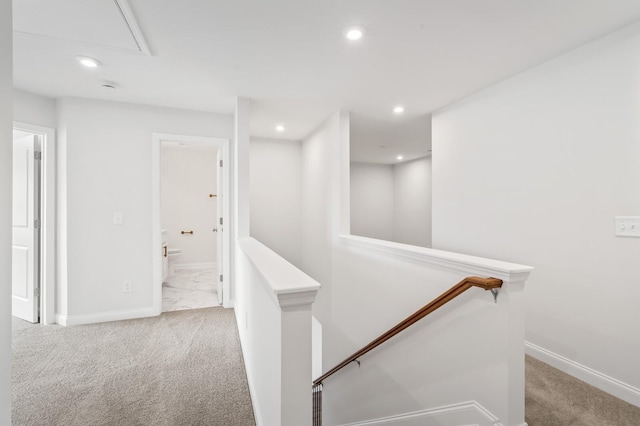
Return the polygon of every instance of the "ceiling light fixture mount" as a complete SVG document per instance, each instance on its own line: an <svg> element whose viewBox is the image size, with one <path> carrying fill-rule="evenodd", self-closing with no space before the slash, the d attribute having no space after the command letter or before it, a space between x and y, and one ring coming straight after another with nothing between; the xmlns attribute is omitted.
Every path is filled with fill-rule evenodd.
<svg viewBox="0 0 640 426"><path fill-rule="evenodd" d="M361 39L364 35L364 30L362 27L356 26L355 27L351 27L347 28L344 32L344 35L348 40L353 41L357 41Z"/></svg>
<svg viewBox="0 0 640 426"><path fill-rule="evenodd" d="M78 55L76 59L79 63L88 68L97 68L101 66L102 65L101 61L91 57Z"/></svg>
<svg viewBox="0 0 640 426"><path fill-rule="evenodd" d="M278 124L277 126L276 124L275 130L278 132L284 132L285 128L284 125L280 124Z"/></svg>
<svg viewBox="0 0 640 426"><path fill-rule="evenodd" d="M393 107L393 112L396 114L402 114L404 111L404 107L400 105Z"/></svg>
<svg viewBox="0 0 640 426"><path fill-rule="evenodd" d="M401 155L399 155L395 158L398 160L403 160L403 156Z"/></svg>

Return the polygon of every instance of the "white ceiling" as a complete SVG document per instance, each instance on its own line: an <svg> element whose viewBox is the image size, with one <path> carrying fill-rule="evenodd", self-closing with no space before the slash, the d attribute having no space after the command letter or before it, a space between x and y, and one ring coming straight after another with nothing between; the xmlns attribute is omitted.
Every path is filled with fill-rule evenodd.
<svg viewBox="0 0 640 426"><path fill-rule="evenodd" d="M17 0L13 2L14 18L13 29L16 38L33 38L42 43L47 42L55 44L63 44L67 42L101 46L139 52L138 46L126 19L122 12L122 5L127 6L127 1L122 2L111 0L48 0Z"/></svg>
<svg viewBox="0 0 640 426"><path fill-rule="evenodd" d="M14 26L17 33L14 44L14 78L16 87L51 97L77 96L206 111L232 113L235 95L253 99L251 120L252 136L302 139L332 113L343 107L371 120L388 120L393 106L400 102L406 107L405 120L411 120L577 46L640 19L640 0L401 0L128 0L129 5L152 54L146 56L136 45L126 21L117 6L127 3L123 0L14 0ZM353 24L364 26L367 34L359 43L345 41L342 30ZM74 59L76 55L89 55L101 60L105 66L95 71L80 68ZM104 89L99 85L104 79L118 83L118 90ZM274 131L274 124L283 122L287 129L282 135Z"/></svg>

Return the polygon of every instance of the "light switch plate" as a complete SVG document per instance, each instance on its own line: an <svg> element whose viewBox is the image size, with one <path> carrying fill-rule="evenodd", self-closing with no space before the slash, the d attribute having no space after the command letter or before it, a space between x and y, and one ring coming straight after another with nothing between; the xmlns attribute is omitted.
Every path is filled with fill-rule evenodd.
<svg viewBox="0 0 640 426"><path fill-rule="evenodd" d="M640 237L640 216L616 216L615 219L616 232L616 236L631 237Z"/></svg>

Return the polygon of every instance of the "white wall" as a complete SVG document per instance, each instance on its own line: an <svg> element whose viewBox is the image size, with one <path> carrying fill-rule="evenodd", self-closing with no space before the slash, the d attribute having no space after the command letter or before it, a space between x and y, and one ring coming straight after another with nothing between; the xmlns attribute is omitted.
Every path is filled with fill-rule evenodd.
<svg viewBox="0 0 640 426"><path fill-rule="evenodd" d="M11 1L0 1L0 205L9 207L12 203L12 82L12 14ZM12 209L4 207L0 209L0 424L11 425L11 234L11 219Z"/></svg>
<svg viewBox="0 0 640 426"><path fill-rule="evenodd" d="M267 246L291 263L299 267L301 260L300 248L302 188L301 178L302 174L301 155L301 145L299 141L290 141L270 139L251 138L250 145L250 203L251 207L250 220L251 236Z"/></svg>
<svg viewBox="0 0 640 426"><path fill-rule="evenodd" d="M573 51L459 102L433 116L434 185L433 190L433 247L532 264L537 268L527 287L527 340L543 349L532 353L599 386L604 387L640 407L640 341L638 335L640 288L638 284L640 239L614 237L614 215L640 215L640 63L640 26L635 25ZM623 383L606 382L610 377Z"/></svg>
<svg viewBox="0 0 640 426"><path fill-rule="evenodd" d="M352 162L350 167L351 221L351 234L365 236L384 240L395 241L394 222L395 186L394 165Z"/></svg>
<svg viewBox="0 0 640 426"><path fill-rule="evenodd" d="M391 165L355 162L350 163L350 196L351 234L426 247L431 247L431 157L421 158Z"/></svg>
<svg viewBox="0 0 640 426"><path fill-rule="evenodd" d="M126 317L150 315L152 303L152 251L158 249L152 245L152 216L151 183L152 133L158 133L233 138L233 116L127 104L69 98L58 101L58 165L59 223L58 230L60 287L58 305L62 321L70 324ZM113 212L123 212L124 225L113 225ZM133 285L132 293L122 293L122 280L131 280Z"/></svg>
<svg viewBox="0 0 640 426"><path fill-rule="evenodd" d="M208 195L217 193L217 148L205 147L162 143L162 226L167 232L169 248L182 248L182 254L175 258L175 266L182 264L211 264L217 262L217 234L212 231L216 227L217 199ZM190 231L194 234L181 234L181 231Z"/></svg>
<svg viewBox="0 0 640 426"><path fill-rule="evenodd" d="M337 168L333 170L335 160L332 156L339 154L331 142L340 140L340 114L334 114L314 132L302 141L302 250L302 270L323 285L331 281L331 247L332 239L337 237L339 218L334 215L338 210L335 199L338 195L339 183L335 173L339 172ZM323 289L318 294L319 299L325 297L330 298L330 289ZM330 303L330 299L326 299L324 306Z"/></svg>
<svg viewBox="0 0 640 426"><path fill-rule="evenodd" d="M236 243L239 238L250 237L250 113L251 103L249 99L243 98L236 98L235 111L233 126L234 138L234 144L231 155L231 162L233 166L231 193L233 197L230 201L232 206L231 214L233 218L231 225L232 231L230 245L231 254L230 259L233 276L232 299L234 303L237 321L240 325L240 318L246 315L245 306L249 306L241 296L247 292L246 285L239 273L246 263L242 252Z"/></svg>
<svg viewBox="0 0 640 426"><path fill-rule="evenodd" d="M55 128L57 124L56 107L56 100L14 88L13 95L13 111L14 121L32 124L44 127Z"/></svg>
<svg viewBox="0 0 640 426"><path fill-rule="evenodd" d="M426 247L431 247L431 195L432 189L431 166L431 156L394 164L394 237L393 241Z"/></svg>
<svg viewBox="0 0 640 426"><path fill-rule="evenodd" d="M354 364L324 383L324 423L340 424L427 409L443 405L475 399L501 418L505 425L520 425L524 420L524 379L523 350L522 287L506 285L500 302L495 304L491 294L474 288L450 307L369 354L362 357L360 369ZM345 186L350 187L343 169L349 167L348 142L343 139L348 127L348 115L336 113L302 143L303 197L302 269L322 285L313 308L314 315L323 326L323 370L327 370L430 301L470 273L433 264L421 255L399 255L385 247L368 248L339 237L344 207L340 203ZM430 249L412 247L407 252L433 253Z"/></svg>

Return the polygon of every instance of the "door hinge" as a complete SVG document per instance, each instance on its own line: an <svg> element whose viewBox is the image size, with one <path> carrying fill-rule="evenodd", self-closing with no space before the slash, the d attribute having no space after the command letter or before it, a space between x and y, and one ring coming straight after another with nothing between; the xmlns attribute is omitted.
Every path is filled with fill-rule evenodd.
<svg viewBox="0 0 640 426"><path fill-rule="evenodd" d="M40 229L41 225L41 220L39 219L35 219L34 221L34 225L35 229Z"/></svg>
<svg viewBox="0 0 640 426"><path fill-rule="evenodd" d="M223 219L224 218L220 217L219 224L222 225L223 225Z"/></svg>
<svg viewBox="0 0 640 426"><path fill-rule="evenodd" d="M37 160L41 160L42 158L42 152L40 151L34 151L34 159Z"/></svg>
<svg viewBox="0 0 640 426"><path fill-rule="evenodd" d="M222 282L223 282L223 276L221 273L219 276L219 281Z"/></svg>
<svg viewBox="0 0 640 426"><path fill-rule="evenodd" d="M223 167L223 160L219 160L219 166L222 167Z"/></svg>

